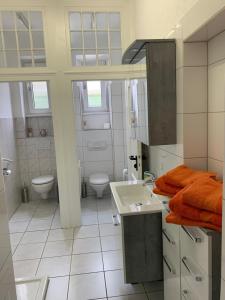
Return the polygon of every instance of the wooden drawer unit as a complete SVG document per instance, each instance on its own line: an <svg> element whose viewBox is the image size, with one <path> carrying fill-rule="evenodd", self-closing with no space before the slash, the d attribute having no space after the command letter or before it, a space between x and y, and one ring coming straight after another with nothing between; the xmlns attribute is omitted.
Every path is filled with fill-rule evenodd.
<svg viewBox="0 0 225 300"><path fill-rule="evenodd" d="M202 298L200 299L199 298L193 290L188 284L186 280L182 277L181 280L181 299L183 300L202 300Z"/></svg>
<svg viewBox="0 0 225 300"><path fill-rule="evenodd" d="M174 260L172 260L164 254L163 259L164 280L164 300L180 300L180 268L177 268L176 263L175 265Z"/></svg>

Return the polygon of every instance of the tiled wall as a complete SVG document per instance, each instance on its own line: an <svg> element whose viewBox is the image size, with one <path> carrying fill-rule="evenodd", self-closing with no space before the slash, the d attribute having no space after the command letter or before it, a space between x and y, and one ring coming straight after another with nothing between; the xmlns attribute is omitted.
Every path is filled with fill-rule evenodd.
<svg viewBox="0 0 225 300"><path fill-rule="evenodd" d="M120 81L112 81L111 88L112 128L107 130L83 130L81 124L81 112L79 92L79 88L74 84L75 111L76 115L76 128L78 153L79 159L81 162L81 174L86 183L90 175L94 173L104 172L110 176L110 180L122 180L122 172L125 166L126 156L126 142L124 138L124 100L124 82ZM96 141L106 141L107 147L102 150L90 150L87 143ZM92 118L91 122L94 123L98 120L98 115L94 114L88 118ZM88 194L93 194L93 190L88 186Z"/></svg>
<svg viewBox="0 0 225 300"><path fill-rule="evenodd" d="M18 206L20 202L20 179L18 166L18 162L16 150L16 142L15 137L14 122L12 112L11 98L10 91L10 87L8 83L1 83L0 86L0 151L3 158L7 158L12 160L13 162L8 166L12 173L9 177L4 177L5 186L6 190L6 202L9 218ZM7 167L7 163L3 161L3 168Z"/></svg>
<svg viewBox="0 0 225 300"><path fill-rule="evenodd" d="M225 99L225 31L212 39L208 43L208 168L215 171L219 173L222 178L223 175L224 149L224 121Z"/></svg>

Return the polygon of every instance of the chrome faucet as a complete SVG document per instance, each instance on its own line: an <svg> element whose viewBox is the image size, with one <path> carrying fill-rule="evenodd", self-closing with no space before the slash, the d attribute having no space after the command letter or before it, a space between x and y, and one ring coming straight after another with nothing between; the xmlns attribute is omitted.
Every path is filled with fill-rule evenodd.
<svg viewBox="0 0 225 300"><path fill-rule="evenodd" d="M149 183L150 184L154 184L155 180L156 182L156 177L154 173L150 173L150 175L144 180L143 185L144 186L148 184Z"/></svg>

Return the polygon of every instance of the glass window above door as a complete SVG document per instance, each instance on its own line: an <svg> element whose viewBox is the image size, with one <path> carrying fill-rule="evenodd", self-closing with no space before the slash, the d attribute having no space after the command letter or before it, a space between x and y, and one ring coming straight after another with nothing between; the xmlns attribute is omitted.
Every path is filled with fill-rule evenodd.
<svg viewBox="0 0 225 300"><path fill-rule="evenodd" d="M121 37L120 12L70 12L69 15L70 32L71 54L72 65L77 66L113 65L121 64L122 51L121 50Z"/></svg>

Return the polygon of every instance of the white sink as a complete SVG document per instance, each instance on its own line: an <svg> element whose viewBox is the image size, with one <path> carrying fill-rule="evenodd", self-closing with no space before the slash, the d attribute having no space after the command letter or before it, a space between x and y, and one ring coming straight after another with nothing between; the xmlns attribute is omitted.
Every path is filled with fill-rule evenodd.
<svg viewBox="0 0 225 300"><path fill-rule="evenodd" d="M162 211L164 207L161 200L161 197L153 193L152 190L153 187L148 185L143 185L143 181L125 181L121 182L111 182L110 185L111 189L119 214L121 215L140 214L158 212Z"/></svg>

